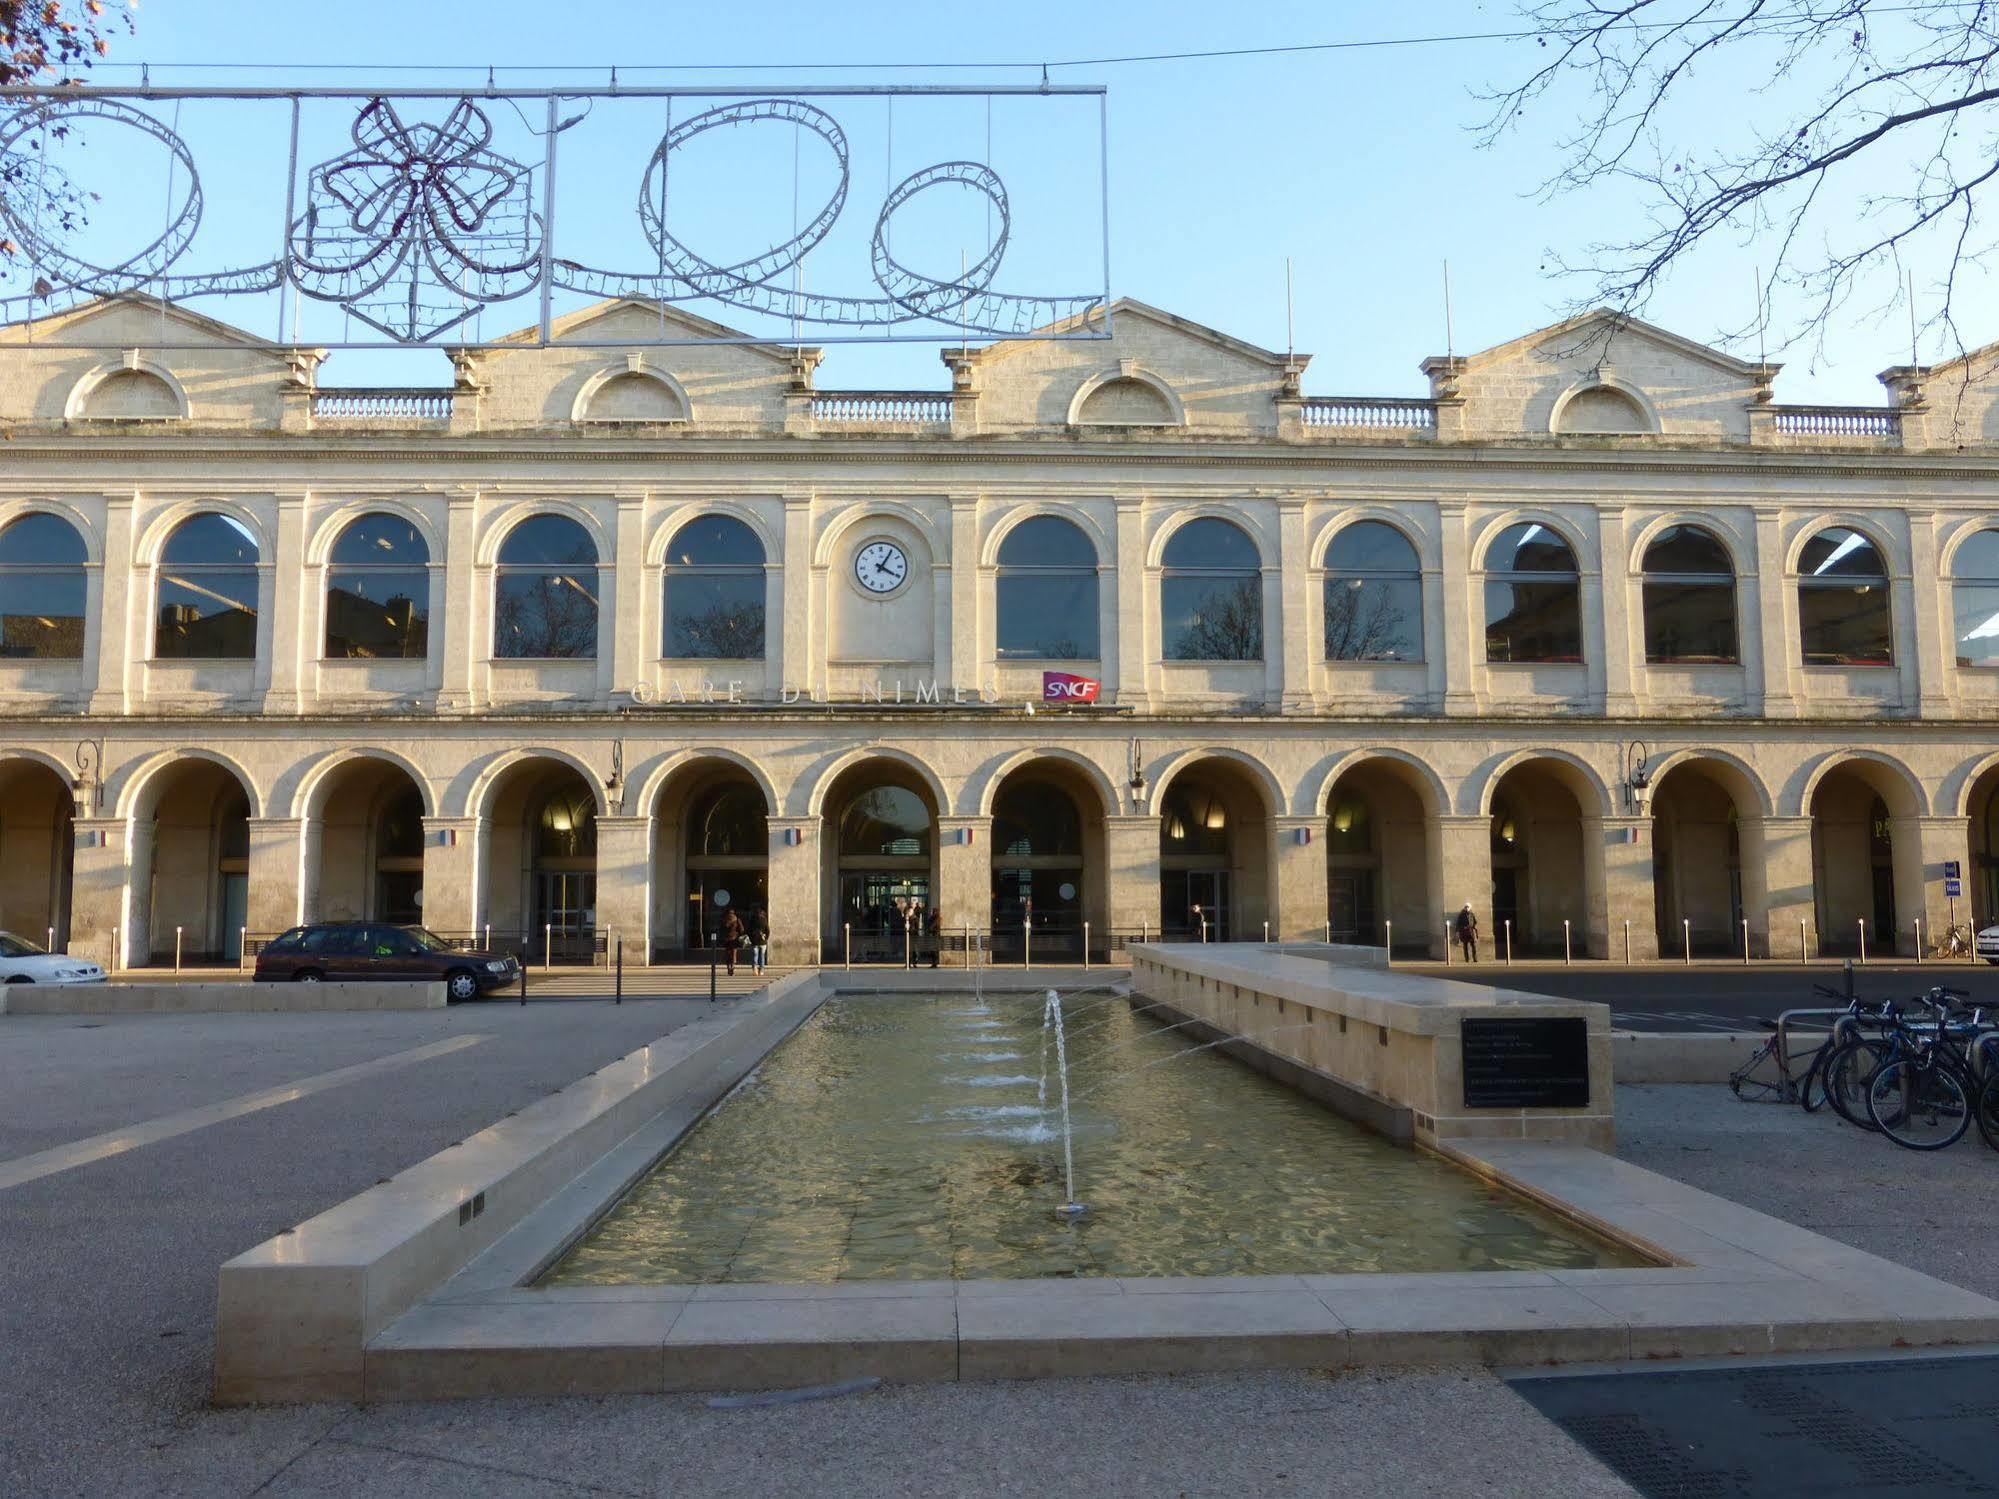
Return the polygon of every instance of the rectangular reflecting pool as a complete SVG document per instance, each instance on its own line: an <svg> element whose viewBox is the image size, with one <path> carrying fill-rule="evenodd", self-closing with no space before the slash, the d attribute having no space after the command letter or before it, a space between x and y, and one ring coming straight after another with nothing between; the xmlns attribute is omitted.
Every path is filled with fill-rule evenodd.
<svg viewBox="0 0 1999 1499"><path fill-rule="evenodd" d="M542 1285L1465 1271L1633 1266L1649 1263L1431 1155L1388 1142L1226 1057L1123 998L1094 990L1064 998L1076 1198L1089 1210L1066 1220L1058 1067L1039 998L1024 995L842 996L829 1000L546 1272Z"/></svg>

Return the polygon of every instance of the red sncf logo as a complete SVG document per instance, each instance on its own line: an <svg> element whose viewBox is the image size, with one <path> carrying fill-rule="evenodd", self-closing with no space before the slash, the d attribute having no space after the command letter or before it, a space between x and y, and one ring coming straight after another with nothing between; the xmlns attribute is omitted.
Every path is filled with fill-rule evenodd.
<svg viewBox="0 0 1999 1499"><path fill-rule="evenodd" d="M1043 675L1043 697L1046 702L1090 703L1096 701L1102 688L1099 680L1067 672L1045 671Z"/></svg>

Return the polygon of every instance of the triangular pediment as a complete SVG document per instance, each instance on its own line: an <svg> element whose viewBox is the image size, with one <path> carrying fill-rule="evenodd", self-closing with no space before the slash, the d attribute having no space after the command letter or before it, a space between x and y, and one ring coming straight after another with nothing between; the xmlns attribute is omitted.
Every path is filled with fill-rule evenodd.
<svg viewBox="0 0 1999 1499"><path fill-rule="evenodd" d="M788 369L793 361L792 345L748 340L748 334L676 306L641 297L610 298L550 320L550 344L585 342L623 344L636 348L666 343L707 342L732 346L761 356ZM539 327L530 325L495 340L494 355L515 351L504 346L521 345L524 352L539 345Z"/></svg>
<svg viewBox="0 0 1999 1499"><path fill-rule="evenodd" d="M7 342L92 347L146 348L168 343L180 345L207 345L261 353L280 364L288 363L287 349L248 331L186 307L134 292L118 296L95 299L53 314L0 327L0 338Z"/></svg>
<svg viewBox="0 0 1999 1499"><path fill-rule="evenodd" d="M1599 307L1466 356L1468 368L1533 359L1554 363L1571 362L1578 351L1592 351L1594 361L1607 364L1626 362L1619 350L1637 342L1739 378L1751 378L1761 369L1774 370L1776 366L1758 366L1638 318Z"/></svg>

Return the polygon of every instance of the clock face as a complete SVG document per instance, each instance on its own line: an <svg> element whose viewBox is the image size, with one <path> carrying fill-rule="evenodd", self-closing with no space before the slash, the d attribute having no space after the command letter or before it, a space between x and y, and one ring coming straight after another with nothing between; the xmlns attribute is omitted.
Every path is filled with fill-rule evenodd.
<svg viewBox="0 0 1999 1499"><path fill-rule="evenodd" d="M894 543L886 541L872 541L855 553L854 566L856 580L863 589L872 594L885 595L898 589L908 579L908 561L902 549Z"/></svg>

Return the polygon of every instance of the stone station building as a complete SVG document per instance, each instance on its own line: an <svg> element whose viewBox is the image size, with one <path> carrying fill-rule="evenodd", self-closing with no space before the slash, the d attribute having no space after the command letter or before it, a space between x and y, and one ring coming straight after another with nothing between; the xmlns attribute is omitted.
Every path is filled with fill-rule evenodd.
<svg viewBox="0 0 1999 1499"><path fill-rule="evenodd" d="M1884 408L1777 405L1774 374L1641 323L1589 316L1467 357L1426 359L1424 399L1304 396L1305 364L1129 300L1106 342L1013 341L944 353L949 389L923 393L818 390L816 349L658 341L726 331L652 304L608 302L558 321L556 346L457 352L450 387L402 392L327 387L318 350L275 346L187 309L128 298L0 329L0 927L120 965L238 955L242 940L315 918L383 919L582 959L613 942L666 959L707 945L725 909L767 908L777 961L889 958L901 943L894 902L912 897L1017 958L1024 926L1051 959L1149 934L1366 940L1440 953L1448 914L1470 900L1492 945L1605 957L1909 948L1951 918L1999 919L1999 357L1888 371ZM1046 672L1099 680L1096 702L1044 701Z"/></svg>

